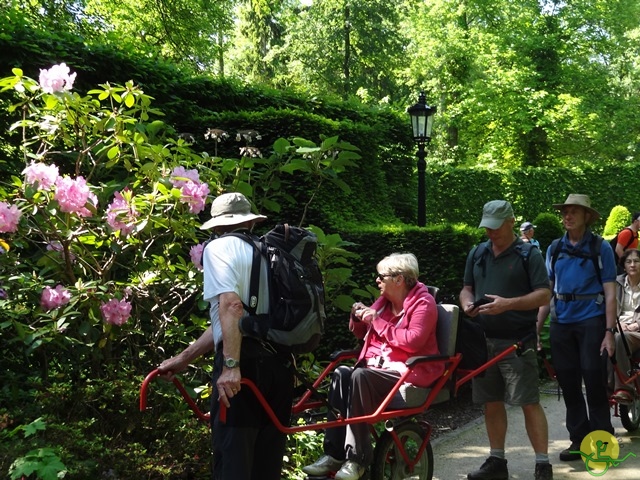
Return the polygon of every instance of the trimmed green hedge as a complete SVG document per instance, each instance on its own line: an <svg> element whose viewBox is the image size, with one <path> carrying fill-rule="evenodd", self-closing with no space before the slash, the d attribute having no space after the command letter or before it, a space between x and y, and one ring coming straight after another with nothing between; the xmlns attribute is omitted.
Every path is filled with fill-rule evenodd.
<svg viewBox="0 0 640 480"><path fill-rule="evenodd" d="M627 163L622 165L595 166L588 168L577 169L552 167L546 168L525 168L512 171L492 170L479 168L459 169L432 169L428 171L427 190L427 214L429 223L458 222L476 226L480 219L482 204L493 199L505 199L511 202L518 220L529 220L544 212L553 213L558 211L552 205L563 203L569 193L584 193L590 196L593 207L603 216L594 226L594 230L601 233L612 208L617 205L624 205L631 211L640 210L640 191L637 187L637 178L640 178L640 163Z"/></svg>

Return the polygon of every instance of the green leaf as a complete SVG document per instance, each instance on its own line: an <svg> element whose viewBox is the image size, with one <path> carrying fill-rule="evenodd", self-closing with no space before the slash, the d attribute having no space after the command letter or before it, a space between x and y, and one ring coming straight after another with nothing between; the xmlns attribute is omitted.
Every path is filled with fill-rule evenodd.
<svg viewBox="0 0 640 480"><path fill-rule="evenodd" d="M287 140L283 138L279 138L273 145L274 152L280 155L285 155L288 151L291 146L291 144Z"/></svg>
<svg viewBox="0 0 640 480"><path fill-rule="evenodd" d="M309 164L307 161L300 159L295 159L290 162L280 167L280 171L288 173L293 173L298 170L301 170L309 172L311 169Z"/></svg>
<svg viewBox="0 0 640 480"><path fill-rule="evenodd" d="M23 427L24 434L25 438L35 434L39 431L43 431L46 430L46 426L44 420L43 422L43 417L40 417L35 420L29 424Z"/></svg>
<svg viewBox="0 0 640 480"><path fill-rule="evenodd" d="M135 104L135 99L132 94L126 93L123 98L125 105L129 108L133 107Z"/></svg>
<svg viewBox="0 0 640 480"><path fill-rule="evenodd" d="M107 153L107 157L111 160L113 160L119 154L120 150L119 146L117 144L109 149Z"/></svg>
<svg viewBox="0 0 640 480"><path fill-rule="evenodd" d="M338 141L339 136L334 136L326 139L322 142L321 146L322 150L328 150L335 146Z"/></svg>
<svg viewBox="0 0 640 480"><path fill-rule="evenodd" d="M312 148L317 147L315 143L309 140L299 137L295 137L292 141L295 146L301 147Z"/></svg>

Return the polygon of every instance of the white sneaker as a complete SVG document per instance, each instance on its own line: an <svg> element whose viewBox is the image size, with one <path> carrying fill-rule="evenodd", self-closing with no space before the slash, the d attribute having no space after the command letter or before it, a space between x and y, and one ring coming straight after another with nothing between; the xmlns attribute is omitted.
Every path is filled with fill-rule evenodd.
<svg viewBox="0 0 640 480"><path fill-rule="evenodd" d="M335 480L359 480L365 472L365 468L356 462L351 460L347 460L342 466L335 476Z"/></svg>
<svg viewBox="0 0 640 480"><path fill-rule="evenodd" d="M338 460L333 457L329 455L322 455L317 461L310 465L303 467L302 470L305 474L312 476L325 476L330 473L338 471L342 466L344 462L343 460Z"/></svg>

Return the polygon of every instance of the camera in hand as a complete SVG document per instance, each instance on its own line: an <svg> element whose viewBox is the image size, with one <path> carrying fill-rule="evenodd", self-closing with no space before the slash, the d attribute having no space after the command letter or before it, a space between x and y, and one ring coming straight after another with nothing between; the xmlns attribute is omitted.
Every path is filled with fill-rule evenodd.
<svg viewBox="0 0 640 480"><path fill-rule="evenodd" d="M473 308L475 309L482 305L484 305L492 302L492 300L484 297L477 300L473 303Z"/></svg>

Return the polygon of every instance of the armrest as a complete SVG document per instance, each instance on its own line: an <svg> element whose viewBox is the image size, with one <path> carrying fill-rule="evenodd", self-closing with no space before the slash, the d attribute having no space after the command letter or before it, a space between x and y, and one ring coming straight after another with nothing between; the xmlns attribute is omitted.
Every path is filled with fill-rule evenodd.
<svg viewBox="0 0 640 480"><path fill-rule="evenodd" d="M330 360L333 361L342 359L357 358L361 350L362 349L354 349L350 350L341 350L333 352L330 356Z"/></svg>
<svg viewBox="0 0 640 480"><path fill-rule="evenodd" d="M408 367L412 367L416 364L421 363L449 360L451 357L447 355L430 355L428 356L418 356L410 357L405 363Z"/></svg>

